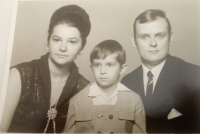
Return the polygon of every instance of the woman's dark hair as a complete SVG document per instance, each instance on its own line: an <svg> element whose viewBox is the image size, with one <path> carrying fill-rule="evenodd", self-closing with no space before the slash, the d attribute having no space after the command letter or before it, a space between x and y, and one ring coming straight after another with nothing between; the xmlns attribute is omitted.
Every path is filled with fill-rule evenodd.
<svg viewBox="0 0 200 134"><path fill-rule="evenodd" d="M56 10L53 14L51 18L49 26L48 35L47 41L49 42L51 34L52 34L54 27L58 24L67 24L73 27L76 27L79 31L81 35L82 41L82 46L84 47L86 43L86 39L90 32L91 26L90 20L88 15L85 10L80 7L76 5L67 5L69 6L64 6Z"/></svg>

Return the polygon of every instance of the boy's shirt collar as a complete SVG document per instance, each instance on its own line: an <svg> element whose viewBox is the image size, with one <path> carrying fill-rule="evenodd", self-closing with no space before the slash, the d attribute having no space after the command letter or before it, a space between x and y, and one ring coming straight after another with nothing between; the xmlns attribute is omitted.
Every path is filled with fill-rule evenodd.
<svg viewBox="0 0 200 134"><path fill-rule="evenodd" d="M114 98L117 94L118 96L118 91L123 91L121 92L126 91L130 91L130 89L129 89L122 84L120 83L117 84L117 88L116 89L109 98L100 90L96 82L94 82L89 88L90 90L88 96L94 98L100 95L102 95L102 97L108 101L112 100L112 98Z"/></svg>

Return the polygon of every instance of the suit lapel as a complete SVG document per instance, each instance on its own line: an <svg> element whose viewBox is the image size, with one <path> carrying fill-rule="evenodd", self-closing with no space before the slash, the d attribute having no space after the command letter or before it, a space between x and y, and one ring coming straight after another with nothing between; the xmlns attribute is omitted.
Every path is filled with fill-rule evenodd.
<svg viewBox="0 0 200 134"><path fill-rule="evenodd" d="M151 105L154 110L153 116L159 116L164 114L158 114L161 113L166 112L166 115L172 107L173 108L175 104L173 95L176 91L174 89L178 82L177 81L177 77L180 75L177 75L178 71L176 67L173 66L173 63L170 55L169 55L166 60L166 62L163 67L159 76L156 84L154 90L152 101L152 105Z"/></svg>

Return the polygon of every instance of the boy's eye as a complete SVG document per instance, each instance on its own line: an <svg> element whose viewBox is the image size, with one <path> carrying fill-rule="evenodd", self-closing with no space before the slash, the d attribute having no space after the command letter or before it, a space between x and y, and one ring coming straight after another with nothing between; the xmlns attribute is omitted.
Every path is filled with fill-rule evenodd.
<svg viewBox="0 0 200 134"><path fill-rule="evenodd" d="M108 67L113 67L113 64L108 64Z"/></svg>
<svg viewBox="0 0 200 134"><path fill-rule="evenodd" d="M101 66L99 64L95 64L93 65L95 68L99 68Z"/></svg>
<svg viewBox="0 0 200 134"><path fill-rule="evenodd" d="M149 36L147 35L143 35L142 34L141 39L145 40L148 39Z"/></svg>

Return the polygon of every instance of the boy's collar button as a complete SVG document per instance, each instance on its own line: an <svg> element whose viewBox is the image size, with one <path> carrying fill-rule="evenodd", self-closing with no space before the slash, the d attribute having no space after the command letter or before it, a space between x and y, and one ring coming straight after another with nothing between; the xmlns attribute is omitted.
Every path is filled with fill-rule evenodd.
<svg viewBox="0 0 200 134"><path fill-rule="evenodd" d="M100 114L98 114L97 117L100 118L103 116Z"/></svg>
<svg viewBox="0 0 200 134"><path fill-rule="evenodd" d="M113 115L109 115L109 119L113 119Z"/></svg>

